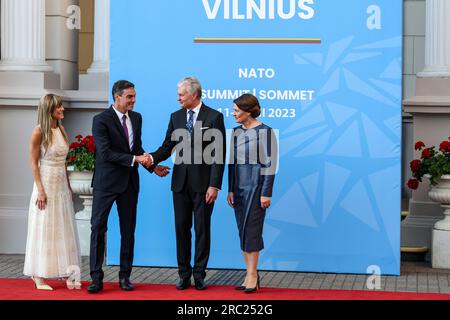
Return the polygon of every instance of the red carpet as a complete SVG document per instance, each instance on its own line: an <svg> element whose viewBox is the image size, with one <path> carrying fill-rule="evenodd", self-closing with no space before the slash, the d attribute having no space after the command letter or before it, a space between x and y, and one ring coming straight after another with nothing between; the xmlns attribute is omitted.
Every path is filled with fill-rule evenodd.
<svg viewBox="0 0 450 320"><path fill-rule="evenodd" d="M0 279L0 300L450 300L450 294L426 294L373 291L318 290L309 290L270 288L264 287L254 294L246 294L235 290L229 286L218 286L212 285L205 291L197 291L193 287L183 291L176 290L174 285L142 284L135 284L136 291L126 292L120 290L117 283L105 283L103 292L96 294L89 294L86 290L87 283L83 283L83 288L79 290L67 290L64 281L47 281L55 290L49 292L35 289L32 280L12 279Z"/></svg>

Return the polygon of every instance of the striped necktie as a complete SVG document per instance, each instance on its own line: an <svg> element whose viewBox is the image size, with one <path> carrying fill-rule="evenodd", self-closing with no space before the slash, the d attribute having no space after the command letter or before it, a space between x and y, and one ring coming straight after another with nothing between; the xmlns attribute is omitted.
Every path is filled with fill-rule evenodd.
<svg viewBox="0 0 450 320"><path fill-rule="evenodd" d="M126 115L123 115L122 119L122 123L123 129L128 143L129 145L129 134L128 127L126 123L127 117Z"/></svg>
<svg viewBox="0 0 450 320"><path fill-rule="evenodd" d="M189 113L189 117L187 122L186 127L188 129L189 133L192 133L193 127L193 119L194 111L190 110L187 112Z"/></svg>

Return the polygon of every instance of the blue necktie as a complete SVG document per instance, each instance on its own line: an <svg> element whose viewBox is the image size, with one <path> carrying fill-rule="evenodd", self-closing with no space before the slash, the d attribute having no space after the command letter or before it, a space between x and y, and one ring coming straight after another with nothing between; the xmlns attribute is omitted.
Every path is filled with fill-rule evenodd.
<svg viewBox="0 0 450 320"><path fill-rule="evenodd" d="M187 112L189 113L189 117L187 122L186 127L188 129L189 133L192 133L193 127L193 119L194 111L190 110Z"/></svg>

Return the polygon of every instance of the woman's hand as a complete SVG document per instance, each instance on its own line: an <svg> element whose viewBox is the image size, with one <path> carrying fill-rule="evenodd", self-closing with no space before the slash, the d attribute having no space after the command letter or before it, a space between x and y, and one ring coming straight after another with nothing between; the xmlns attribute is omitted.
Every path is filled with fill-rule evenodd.
<svg viewBox="0 0 450 320"><path fill-rule="evenodd" d="M44 191L40 191L39 193L38 191L38 196L36 202L37 208L38 206L39 210L44 210L47 204L47 196L45 192Z"/></svg>
<svg viewBox="0 0 450 320"><path fill-rule="evenodd" d="M228 205L232 208L234 208L234 196L233 192L229 192L227 198Z"/></svg>
<svg viewBox="0 0 450 320"><path fill-rule="evenodd" d="M261 202L261 207L264 209L269 208L271 203L271 198L269 197L264 197L262 196L260 200Z"/></svg>

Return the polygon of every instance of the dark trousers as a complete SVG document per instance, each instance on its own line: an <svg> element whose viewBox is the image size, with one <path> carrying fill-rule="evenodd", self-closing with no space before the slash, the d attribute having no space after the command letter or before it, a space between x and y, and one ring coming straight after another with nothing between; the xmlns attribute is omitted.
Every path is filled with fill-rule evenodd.
<svg viewBox="0 0 450 320"><path fill-rule="evenodd" d="M109 213L114 202L116 202L120 225L121 242L120 257L120 266L119 279L129 278L132 270L134 251L135 234L138 193L130 182L125 192L121 194L116 194L94 189L93 196L93 205L91 221L90 263L90 274L93 282L99 282L103 281L104 274L102 267L104 261L105 249L105 238Z"/></svg>
<svg viewBox="0 0 450 320"><path fill-rule="evenodd" d="M194 279L204 279L206 275L206 269L210 252L210 231L211 219L214 203L209 205L205 203L205 193L198 193L194 192L186 185L181 192L173 192L173 201L174 205L177 253L178 269L180 278L185 279L189 279L193 273ZM195 244L194 267L191 267L191 231L193 218L194 220Z"/></svg>

